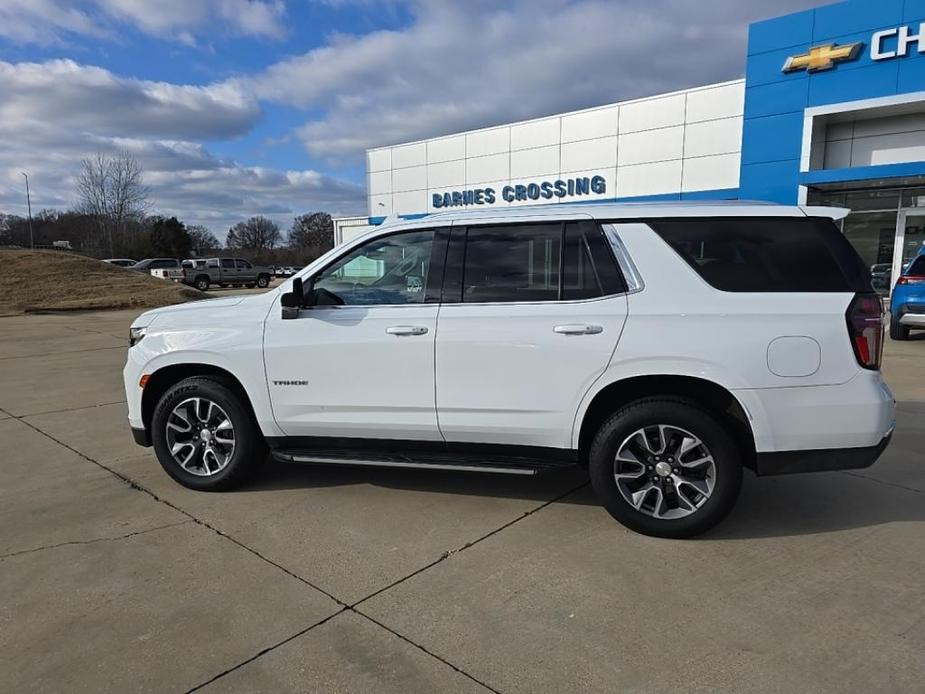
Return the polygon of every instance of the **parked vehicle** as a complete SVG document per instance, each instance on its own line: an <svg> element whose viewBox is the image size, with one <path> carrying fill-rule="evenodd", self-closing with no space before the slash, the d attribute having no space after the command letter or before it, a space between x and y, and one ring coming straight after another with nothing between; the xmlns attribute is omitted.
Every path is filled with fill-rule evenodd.
<svg viewBox="0 0 925 694"><path fill-rule="evenodd" d="M910 262L898 279L891 297L891 310L890 337L895 340L905 340L909 338L911 330L925 330L925 246L923 246L916 257Z"/></svg>
<svg viewBox="0 0 925 694"><path fill-rule="evenodd" d="M195 263L196 267L187 267L183 281L187 284L191 285L202 291L208 290L211 285L230 286L267 287L273 275L269 268L261 266L256 266L244 259L223 257L217 258L198 259L184 262Z"/></svg>
<svg viewBox="0 0 925 694"><path fill-rule="evenodd" d="M173 258L150 258L139 261L129 268L133 270L150 274L152 270L167 269L180 269L180 260Z"/></svg>
<svg viewBox="0 0 925 694"><path fill-rule="evenodd" d="M135 265L138 261L132 259L114 258L112 259L106 259L102 260L102 262L120 267L129 268Z"/></svg>
<svg viewBox="0 0 925 694"><path fill-rule="evenodd" d="M133 321L124 378L134 440L153 447L166 473L185 486L201 490L231 489L253 473L268 454L287 462L528 474L572 465L587 466L596 495L613 517L639 533L685 538L707 530L727 515L739 493L744 467L763 475L867 467L877 459L893 435L895 403L879 372L883 337L882 300L872 291L867 268L833 222L847 210L736 204L676 204L519 207L501 210L447 212L385 225L324 255L274 292L151 310Z"/></svg>
<svg viewBox="0 0 925 694"><path fill-rule="evenodd" d="M274 274L278 277L287 278L293 276L296 272L296 268L289 266L283 266L274 268Z"/></svg>

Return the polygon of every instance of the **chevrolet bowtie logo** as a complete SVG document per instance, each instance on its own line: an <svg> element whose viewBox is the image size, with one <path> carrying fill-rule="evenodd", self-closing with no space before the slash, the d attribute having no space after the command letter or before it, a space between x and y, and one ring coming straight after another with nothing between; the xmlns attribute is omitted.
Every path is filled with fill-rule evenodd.
<svg viewBox="0 0 925 694"><path fill-rule="evenodd" d="M863 46L862 42L840 46L830 44L811 48L808 53L788 58L783 68L783 72L787 73L802 70L810 72L817 72L832 69L839 62L854 60L858 57Z"/></svg>

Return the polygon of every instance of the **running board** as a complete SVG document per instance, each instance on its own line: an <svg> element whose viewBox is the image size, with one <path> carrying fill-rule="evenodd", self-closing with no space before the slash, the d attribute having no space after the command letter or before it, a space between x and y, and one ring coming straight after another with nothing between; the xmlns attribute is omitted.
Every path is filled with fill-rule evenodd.
<svg viewBox="0 0 925 694"><path fill-rule="evenodd" d="M537 460L529 458L503 458L488 460L484 456L458 455L411 454L397 453L379 454L371 451L293 450L277 449L272 451L273 458L279 462L293 463L410 469L456 471L532 476L542 472L574 466L574 461L561 461Z"/></svg>

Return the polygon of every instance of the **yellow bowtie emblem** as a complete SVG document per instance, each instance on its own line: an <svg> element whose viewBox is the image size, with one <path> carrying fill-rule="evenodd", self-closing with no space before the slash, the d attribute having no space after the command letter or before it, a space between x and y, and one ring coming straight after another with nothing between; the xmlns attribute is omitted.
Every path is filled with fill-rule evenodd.
<svg viewBox="0 0 925 694"><path fill-rule="evenodd" d="M854 60L858 57L863 46L862 42L841 46L830 44L811 48L808 53L789 57L783 68L783 72L787 73L802 70L810 72L817 72L832 69L839 62Z"/></svg>

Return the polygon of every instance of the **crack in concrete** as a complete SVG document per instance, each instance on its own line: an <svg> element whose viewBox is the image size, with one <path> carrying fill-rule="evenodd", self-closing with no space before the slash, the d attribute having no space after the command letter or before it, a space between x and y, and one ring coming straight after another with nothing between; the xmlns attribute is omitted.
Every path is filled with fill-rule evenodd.
<svg viewBox="0 0 925 694"><path fill-rule="evenodd" d="M843 474L857 478L866 480L885 486L920 494L925 492L920 489L882 480L869 476L857 473L856 472L842 471Z"/></svg>
<svg viewBox="0 0 925 694"><path fill-rule="evenodd" d="M144 530L135 531L121 536L105 537L83 540L67 541L56 544L16 551L0 555L0 561L13 557L67 546L84 545L93 544L102 542L119 541L157 531L171 528L190 523L190 519L178 522L155 527Z"/></svg>
<svg viewBox="0 0 925 694"><path fill-rule="evenodd" d="M19 415L8 412L10 411L2 410L11 418L21 420L26 418L85 410L120 404L124 404L128 401L122 400L91 405L80 406L55 410L30 413Z"/></svg>
<svg viewBox="0 0 925 694"><path fill-rule="evenodd" d="M153 499L184 515L191 521L208 529L217 535L226 539L265 562L331 599L341 607L337 612L262 650L250 657L189 690L194 692L218 680L299 637L339 615L349 611L369 621L474 682L494 694L500 693L496 690L448 660L434 653L406 636L358 610L356 606L395 587L508 528L554 503L587 486L586 482L531 509L474 540L454 549L445 552L437 559L380 589L354 602L349 604L250 547L228 534L160 496L130 478L85 454L51 435L31 423L0 408L0 412L8 414L40 434L84 459L105 470L130 487L148 495Z"/></svg>
<svg viewBox="0 0 925 694"><path fill-rule="evenodd" d="M41 358L45 357L75 354L105 350L126 349L126 345L119 345L117 346L90 348L86 349L72 350L33 354L19 355L0 357L0 361L5 361L9 360L33 358Z"/></svg>

